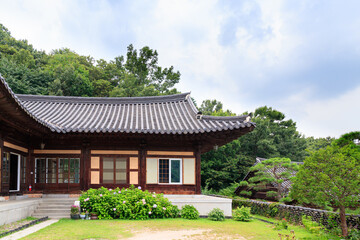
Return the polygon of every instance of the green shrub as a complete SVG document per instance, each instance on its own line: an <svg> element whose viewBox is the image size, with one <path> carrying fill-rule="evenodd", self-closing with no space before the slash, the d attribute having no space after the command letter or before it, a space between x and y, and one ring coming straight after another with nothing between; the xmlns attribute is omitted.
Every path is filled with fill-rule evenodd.
<svg viewBox="0 0 360 240"><path fill-rule="evenodd" d="M198 219L199 217L199 213L198 211L194 206L190 205L184 205L182 208L180 213L181 217L181 218L190 219Z"/></svg>
<svg viewBox="0 0 360 240"><path fill-rule="evenodd" d="M276 207L280 204L278 203L271 203L268 208L267 214L268 216L273 217L277 216L277 215L279 211L278 207Z"/></svg>
<svg viewBox="0 0 360 240"><path fill-rule="evenodd" d="M138 219L161 218L174 218L179 216L179 209L166 198L164 198L162 194L151 193L147 191L143 191L139 188L135 188L133 185L129 188L123 188L109 189L102 187L98 189L90 189L87 191L82 193L80 200L82 211L86 211L96 213L98 214L99 219Z"/></svg>
<svg viewBox="0 0 360 240"><path fill-rule="evenodd" d="M275 229L279 230L284 229L288 229L288 223L286 219L284 217L282 220L277 222L275 226Z"/></svg>
<svg viewBox="0 0 360 240"><path fill-rule="evenodd" d="M246 207L242 206L241 208L238 207L233 213L233 219L237 221L250 221L251 219L251 215L250 213L251 209L250 207Z"/></svg>
<svg viewBox="0 0 360 240"><path fill-rule="evenodd" d="M352 240L360 240L360 230L358 230L354 228L350 229L349 228L349 232L347 238L347 239Z"/></svg>
<svg viewBox="0 0 360 240"><path fill-rule="evenodd" d="M323 233L323 231L324 227L320 224L312 220L310 216L307 216L303 215L302 218L302 223L306 229L310 232L315 234L319 234Z"/></svg>
<svg viewBox="0 0 360 240"><path fill-rule="evenodd" d="M209 212L208 217L210 220L217 221L224 221L225 219L224 211L218 208L215 208Z"/></svg>

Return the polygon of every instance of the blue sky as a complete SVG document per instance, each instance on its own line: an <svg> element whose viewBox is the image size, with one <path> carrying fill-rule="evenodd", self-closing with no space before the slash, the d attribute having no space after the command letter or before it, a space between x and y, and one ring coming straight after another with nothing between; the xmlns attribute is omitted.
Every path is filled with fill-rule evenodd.
<svg viewBox="0 0 360 240"><path fill-rule="evenodd" d="M267 105L284 112L287 117L297 122L298 130L307 136L323 137L330 136L338 137L343 133L360 129L360 24L360 1L280 1L220 1L210 0L202 1L174 0L152 1L38 1L5 0L1 3L0 20L12 33L16 38L27 39L37 48L49 52L53 49L67 47L81 54L109 60L126 53L126 48L131 42L137 49L147 45L159 52L159 62L164 67L172 65L182 73L181 81L176 87L183 92L190 91L199 104L203 99L217 99L223 102L225 107L239 114L245 111L253 111L256 107Z"/></svg>

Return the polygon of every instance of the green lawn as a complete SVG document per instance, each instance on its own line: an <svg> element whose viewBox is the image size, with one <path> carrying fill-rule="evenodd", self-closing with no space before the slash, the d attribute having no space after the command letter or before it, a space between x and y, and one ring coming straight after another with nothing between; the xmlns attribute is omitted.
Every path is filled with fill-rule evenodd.
<svg viewBox="0 0 360 240"><path fill-rule="evenodd" d="M178 219L135 220L78 220L62 219L58 222L22 239L113 239L126 239L144 231L151 233L152 232L169 230L171 231L195 229L206 229L207 231L201 235L193 236L197 239L250 239L254 240L259 239L279 239L278 233L289 234L290 230L294 230L297 239L339 239L339 238L327 236L320 237L309 233L303 227L290 225L289 230L282 230L280 231L273 229L273 225L257 220L256 219L250 222L239 222L232 220L226 220L223 222L216 222L206 219L190 220Z"/></svg>

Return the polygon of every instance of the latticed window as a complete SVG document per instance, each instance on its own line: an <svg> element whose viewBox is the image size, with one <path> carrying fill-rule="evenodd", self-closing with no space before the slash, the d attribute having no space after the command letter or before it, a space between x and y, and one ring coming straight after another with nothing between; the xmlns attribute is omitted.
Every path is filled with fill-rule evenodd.
<svg viewBox="0 0 360 240"><path fill-rule="evenodd" d="M10 165L9 167L10 163L10 153L8 152L4 152L3 155L2 172L2 183L9 183L9 179Z"/></svg>
<svg viewBox="0 0 360 240"><path fill-rule="evenodd" d="M169 183L169 159L159 159L159 182L162 183Z"/></svg>
<svg viewBox="0 0 360 240"><path fill-rule="evenodd" d="M182 160L180 159L159 159L159 183L169 183L178 184L182 182Z"/></svg>
<svg viewBox="0 0 360 240"><path fill-rule="evenodd" d="M37 158L35 161L35 183L55 183L53 184L60 183L80 183L80 158Z"/></svg>

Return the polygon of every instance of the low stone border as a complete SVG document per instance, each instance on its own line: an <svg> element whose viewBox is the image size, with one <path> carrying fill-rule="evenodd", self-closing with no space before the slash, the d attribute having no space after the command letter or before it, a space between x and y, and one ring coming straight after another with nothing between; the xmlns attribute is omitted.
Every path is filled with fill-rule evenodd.
<svg viewBox="0 0 360 240"><path fill-rule="evenodd" d="M332 212L324 210L310 208L299 206L288 205L282 204L276 204L275 208L278 208L278 212L277 215L288 215L292 218L296 218L300 220L302 215L306 215L311 217L313 221L315 221L322 224L326 227L330 227L328 221L331 216L332 216L339 226L340 222L339 212ZM250 200L234 199L233 202L233 207L241 205L249 207L253 206L259 209L262 209L263 213L267 211L272 203L254 200ZM348 225L354 228L360 229L360 215L356 215L346 214L346 217Z"/></svg>
<svg viewBox="0 0 360 240"><path fill-rule="evenodd" d="M0 234L0 238L1 238L5 236L16 232L22 230L38 223L42 222L46 220L48 220L48 216L34 220L29 223L12 230L5 232Z"/></svg>

